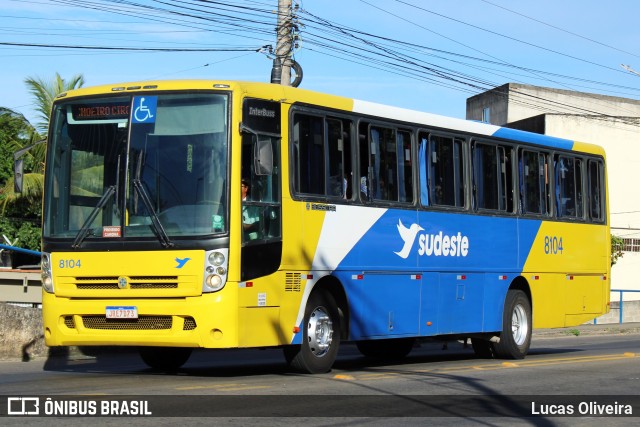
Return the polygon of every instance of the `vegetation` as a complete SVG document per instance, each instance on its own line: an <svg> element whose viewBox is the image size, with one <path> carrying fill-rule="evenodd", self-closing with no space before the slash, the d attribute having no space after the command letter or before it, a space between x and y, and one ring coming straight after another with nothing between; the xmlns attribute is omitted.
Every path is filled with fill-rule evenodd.
<svg viewBox="0 0 640 427"><path fill-rule="evenodd" d="M624 254L622 250L624 246L623 238L611 235L611 266L613 266Z"/></svg>
<svg viewBox="0 0 640 427"><path fill-rule="evenodd" d="M46 144L39 144L27 151L22 158L24 162L23 193L14 193L13 164L13 153L45 139L53 102L59 94L68 90L80 87L84 84L84 78L79 74L67 82L57 73L51 81L28 77L25 82L34 98L38 122L34 126L21 114L8 108L0 107L0 230L13 242L17 239L17 246L39 251L41 238L40 230L41 218L41 205L43 187Z"/></svg>

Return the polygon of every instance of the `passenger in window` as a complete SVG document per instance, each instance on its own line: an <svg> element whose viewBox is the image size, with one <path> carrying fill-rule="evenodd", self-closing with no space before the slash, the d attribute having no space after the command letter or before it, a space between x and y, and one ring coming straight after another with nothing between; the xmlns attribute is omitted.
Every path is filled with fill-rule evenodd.
<svg viewBox="0 0 640 427"><path fill-rule="evenodd" d="M368 200L368 195L367 178L364 176L360 178L360 187L361 199L364 200Z"/></svg>
<svg viewBox="0 0 640 427"><path fill-rule="evenodd" d="M243 232L245 241L254 240L258 238L259 224L259 210L254 206L249 206L245 203L250 200L250 184L249 180L243 178L241 182L242 200L242 212Z"/></svg>

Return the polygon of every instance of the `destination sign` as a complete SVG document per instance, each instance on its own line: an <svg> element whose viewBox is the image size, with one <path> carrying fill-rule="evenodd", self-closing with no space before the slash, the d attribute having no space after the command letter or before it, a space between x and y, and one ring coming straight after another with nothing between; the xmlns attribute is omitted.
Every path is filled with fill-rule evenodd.
<svg viewBox="0 0 640 427"><path fill-rule="evenodd" d="M103 102L105 103L79 104L71 105L72 118L76 121L99 120L128 119L130 114L130 102Z"/></svg>

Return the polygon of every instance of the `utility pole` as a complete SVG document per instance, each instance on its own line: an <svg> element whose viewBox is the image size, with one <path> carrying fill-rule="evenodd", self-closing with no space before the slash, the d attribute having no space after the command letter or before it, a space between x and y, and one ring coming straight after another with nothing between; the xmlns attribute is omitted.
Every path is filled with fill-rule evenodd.
<svg viewBox="0 0 640 427"><path fill-rule="evenodd" d="M302 80L303 75L301 66L293 58L293 50L299 48L299 24L297 19L298 3L292 8L292 0L278 0L278 24L276 29L277 39L276 49L271 74L271 83L280 84L286 86L298 87ZM291 80L292 68L295 73L295 78L293 82Z"/></svg>
<svg viewBox="0 0 640 427"><path fill-rule="evenodd" d="M292 18L291 14L292 0L278 0L278 9L277 30L276 57L274 60L274 67L272 71L272 82L287 86L291 86L291 60L292 42L291 38L292 30ZM274 76L278 68L280 68L280 76ZM274 79L280 81L274 81Z"/></svg>

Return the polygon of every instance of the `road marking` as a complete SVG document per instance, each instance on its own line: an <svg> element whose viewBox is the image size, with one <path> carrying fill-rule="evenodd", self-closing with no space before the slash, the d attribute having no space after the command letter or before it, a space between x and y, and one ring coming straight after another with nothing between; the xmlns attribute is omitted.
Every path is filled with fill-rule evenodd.
<svg viewBox="0 0 640 427"><path fill-rule="evenodd" d="M398 373L394 372L393 373L389 372L380 372L378 373L374 373L362 375L362 376L358 378L361 380L374 380L378 379L389 378L398 376Z"/></svg>
<svg viewBox="0 0 640 427"><path fill-rule="evenodd" d="M638 353L626 352L619 354L613 354L594 356L563 357L537 360L520 360L517 362L502 362L488 363L477 365L470 365L419 370L415 370L404 372L387 372L383 371L373 374L366 374L355 377L349 375L351 380L368 380L388 378L399 375L410 375L418 373L453 373L473 370L480 371L485 371L503 369L521 368L558 365L574 363L587 363L620 360L639 357Z"/></svg>
<svg viewBox="0 0 640 427"><path fill-rule="evenodd" d="M343 380L352 380L356 379L351 375L339 374L334 376L334 379Z"/></svg>
<svg viewBox="0 0 640 427"><path fill-rule="evenodd" d="M215 389L221 391L232 391L249 390L258 389L271 388L271 386L252 386L247 384L237 383L224 383L224 384L193 386L176 387L176 390L186 391L187 390L194 390Z"/></svg>

